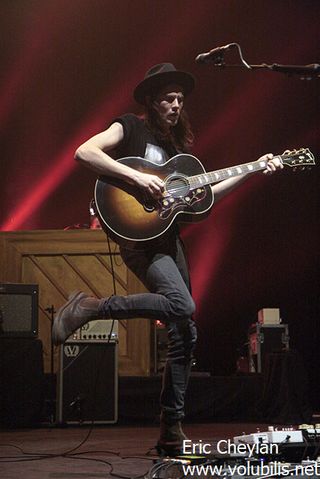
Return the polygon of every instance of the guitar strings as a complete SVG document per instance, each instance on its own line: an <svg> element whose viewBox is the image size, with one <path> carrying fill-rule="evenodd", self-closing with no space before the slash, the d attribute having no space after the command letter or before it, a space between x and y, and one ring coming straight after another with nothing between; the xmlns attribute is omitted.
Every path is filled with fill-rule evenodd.
<svg viewBox="0 0 320 479"><path fill-rule="evenodd" d="M184 190L187 186L192 189L200 186L205 186L213 182L212 180L216 179L219 181L229 177L232 177L235 172L238 173L239 168L244 169L247 167L249 172L259 171L265 167L261 167L259 160L247 163L241 165L237 165L229 168L206 173L207 172L202 173L198 175L191 176L186 180L185 178L177 179L173 179L170 183L170 185L177 185L170 189L170 193L176 194ZM310 157L311 153L308 149L301 149L299 150L294 150L291 152L285 152L281 155L275 155L274 158L278 158L282 161L295 155L309 153L309 160L312 161L312 158ZM202 176L206 176L210 179L204 183L197 184ZM185 183L181 186L177 186L183 182ZM233 174L229 175L230 170ZM243 173L246 171L242 171Z"/></svg>
<svg viewBox="0 0 320 479"><path fill-rule="evenodd" d="M219 176L219 181L232 176L234 172L238 173L239 166L235 166L227 169L227 171L224 169L213 172L207 173L201 173L200 175L196 175L192 176L187 179L187 185L185 178L179 179L173 179L170 183L170 185L175 184L179 185L183 182L185 183L181 186L175 186L172 188L170 188L170 193L176 194L184 190L188 185L192 189L205 186L211 183L214 178L217 179ZM250 170L250 172L256 171L264 168L262 168L258 163L254 162L252 163L248 163L240 166L243 167L248 165L253 166L253 170ZM199 179L204 176L206 176L210 179L204 183L200 182ZM229 175L229 171L233 172Z"/></svg>

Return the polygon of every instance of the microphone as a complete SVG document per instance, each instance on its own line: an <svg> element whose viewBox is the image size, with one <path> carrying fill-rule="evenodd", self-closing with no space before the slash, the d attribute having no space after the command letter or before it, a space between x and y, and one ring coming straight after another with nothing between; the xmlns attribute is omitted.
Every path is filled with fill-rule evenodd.
<svg viewBox="0 0 320 479"><path fill-rule="evenodd" d="M231 43L224 46L214 48L208 52L199 54L195 59L195 62L200 64L204 64L214 62L212 63L219 62L219 63L223 60L223 56L224 52L237 45L235 43Z"/></svg>

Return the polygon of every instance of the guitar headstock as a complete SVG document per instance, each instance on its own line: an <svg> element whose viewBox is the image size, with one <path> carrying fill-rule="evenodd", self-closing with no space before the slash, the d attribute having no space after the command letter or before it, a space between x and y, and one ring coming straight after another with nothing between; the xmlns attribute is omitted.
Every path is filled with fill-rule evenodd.
<svg viewBox="0 0 320 479"><path fill-rule="evenodd" d="M307 148L302 148L298 150L287 150L280 156L281 160L284 165L292 167L296 169L297 168L305 169L305 167L315 166L315 160L314 156L311 151Z"/></svg>

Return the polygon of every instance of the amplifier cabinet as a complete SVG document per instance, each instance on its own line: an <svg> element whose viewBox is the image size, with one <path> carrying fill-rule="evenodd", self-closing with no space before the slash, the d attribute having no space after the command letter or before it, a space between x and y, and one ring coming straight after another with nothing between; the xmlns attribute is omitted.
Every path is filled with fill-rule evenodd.
<svg viewBox="0 0 320 479"><path fill-rule="evenodd" d="M17 338L36 337L38 333L38 284L7 283L0 283L0 337Z"/></svg>
<svg viewBox="0 0 320 479"><path fill-rule="evenodd" d="M264 370L265 361L268 354L276 352L289 350L289 333L287 324L264 324L254 323L249 329L249 342L249 364L250 372L262 373Z"/></svg>
<svg viewBox="0 0 320 479"><path fill-rule="evenodd" d="M60 347L60 368L58 374L57 401L57 423L77 424L94 422L100 424L115 423L118 418L118 360L117 353L118 347L117 342L79 340L81 341L69 341Z"/></svg>

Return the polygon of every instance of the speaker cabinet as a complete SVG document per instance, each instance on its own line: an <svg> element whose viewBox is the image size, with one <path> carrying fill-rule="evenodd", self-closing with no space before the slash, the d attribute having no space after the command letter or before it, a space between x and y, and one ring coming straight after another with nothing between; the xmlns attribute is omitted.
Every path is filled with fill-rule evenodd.
<svg viewBox="0 0 320 479"><path fill-rule="evenodd" d="M0 283L0 337L19 338L36 337L38 333L38 285L34 284Z"/></svg>
<svg viewBox="0 0 320 479"><path fill-rule="evenodd" d="M118 420L118 375L117 346L116 342L85 340L66 342L60 349L60 369L58 375L57 422L75 424L96 422L101 424L114 423Z"/></svg>
<svg viewBox="0 0 320 479"><path fill-rule="evenodd" d="M37 339L31 340L28 338L4 338L0 340L0 424L9 427L33 427L41 422L44 405L45 387L45 379L43 369L43 351L41 341Z"/></svg>

